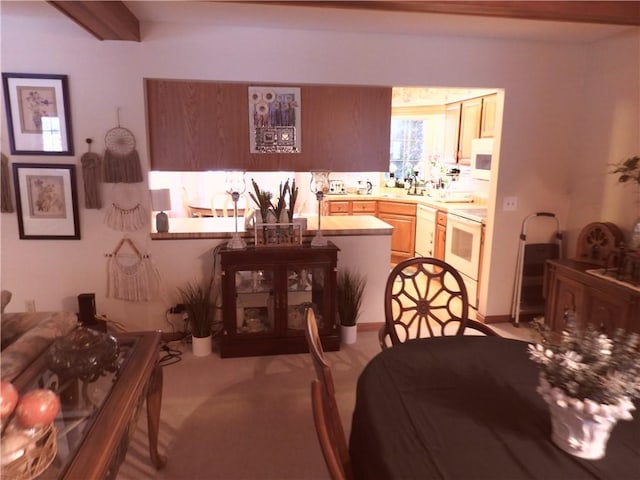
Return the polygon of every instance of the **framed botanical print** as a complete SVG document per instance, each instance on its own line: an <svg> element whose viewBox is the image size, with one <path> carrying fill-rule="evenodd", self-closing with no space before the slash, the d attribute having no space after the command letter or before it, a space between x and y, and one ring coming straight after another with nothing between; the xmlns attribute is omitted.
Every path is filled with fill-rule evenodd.
<svg viewBox="0 0 640 480"><path fill-rule="evenodd" d="M67 75L26 74L20 73L2 73L11 154L17 155L73 155L74 151L72 138L71 121L67 81Z"/></svg>
<svg viewBox="0 0 640 480"><path fill-rule="evenodd" d="M75 164L49 164L15 163L12 166L16 196L16 208L18 217L19 233L20 239L80 239Z"/></svg>

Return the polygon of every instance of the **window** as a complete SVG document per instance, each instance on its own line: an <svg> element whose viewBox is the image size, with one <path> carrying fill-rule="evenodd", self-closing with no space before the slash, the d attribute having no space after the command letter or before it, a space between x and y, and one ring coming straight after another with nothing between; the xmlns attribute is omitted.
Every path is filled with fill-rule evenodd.
<svg viewBox="0 0 640 480"><path fill-rule="evenodd" d="M415 113L415 108L411 115L393 112L391 120L390 158L390 172L394 173L395 177L401 179L408 177L417 171L419 177L425 179L426 175L430 170L432 165L439 162L443 152L445 118L444 113Z"/></svg>

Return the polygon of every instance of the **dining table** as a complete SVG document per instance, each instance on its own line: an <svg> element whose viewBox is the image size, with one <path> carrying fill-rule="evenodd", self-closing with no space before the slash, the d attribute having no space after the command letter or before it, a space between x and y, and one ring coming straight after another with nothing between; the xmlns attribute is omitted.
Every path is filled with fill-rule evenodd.
<svg viewBox="0 0 640 480"><path fill-rule="evenodd" d="M553 443L548 406L536 390L539 382L539 367L529 358L527 341L488 336L444 336L410 340L384 350L371 359L358 379L349 443L352 470L355 479L493 479L523 479L568 480L585 479L640 480L640 402L636 402L633 420L619 420L612 430L604 457L597 460L582 459L565 452Z"/></svg>

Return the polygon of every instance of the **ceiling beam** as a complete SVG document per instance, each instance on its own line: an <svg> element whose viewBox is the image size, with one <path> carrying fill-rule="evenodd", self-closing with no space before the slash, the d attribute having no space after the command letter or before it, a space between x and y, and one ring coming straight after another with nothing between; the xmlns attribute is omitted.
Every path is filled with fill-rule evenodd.
<svg viewBox="0 0 640 480"><path fill-rule="evenodd" d="M452 1L293 1L261 1L255 3L330 8L341 8L367 10L377 10L418 13L433 13L512 18L538 20L585 23L628 25L640 25L640 1Z"/></svg>
<svg viewBox="0 0 640 480"><path fill-rule="evenodd" d="M48 2L100 40L141 41L139 21L122 1L50 1Z"/></svg>

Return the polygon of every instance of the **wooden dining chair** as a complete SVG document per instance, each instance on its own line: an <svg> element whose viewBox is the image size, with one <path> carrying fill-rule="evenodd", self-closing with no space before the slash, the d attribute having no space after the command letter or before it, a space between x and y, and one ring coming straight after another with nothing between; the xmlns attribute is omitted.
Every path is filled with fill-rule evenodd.
<svg viewBox="0 0 640 480"><path fill-rule="evenodd" d="M320 445L330 474L333 480L352 478L347 440L340 416L335 396L335 389L330 367L326 360L318 331L317 322L312 308L306 308L306 324L305 333L316 376L312 383L312 404L316 429Z"/></svg>
<svg viewBox="0 0 640 480"><path fill-rule="evenodd" d="M492 336L498 336L495 331L483 323L470 319L468 295L464 282L459 272L449 264L441 260L429 257L415 257L401 262L392 269L386 283L384 299L385 313L385 324L379 333L379 341L382 349L401 343L413 338L449 335L482 334Z"/></svg>

